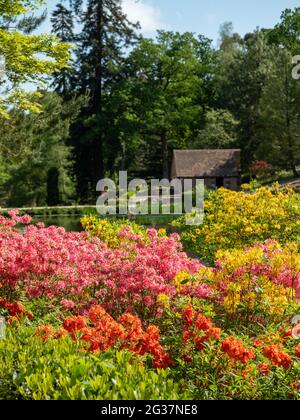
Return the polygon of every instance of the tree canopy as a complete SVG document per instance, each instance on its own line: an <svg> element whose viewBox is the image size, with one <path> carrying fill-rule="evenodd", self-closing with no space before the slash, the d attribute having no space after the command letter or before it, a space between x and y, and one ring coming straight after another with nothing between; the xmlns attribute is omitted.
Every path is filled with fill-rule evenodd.
<svg viewBox="0 0 300 420"><path fill-rule="evenodd" d="M68 65L69 57L69 46L61 42L53 35L36 35L28 34L28 19L26 28L24 16L28 13L33 11L44 2L37 0L6 0L0 2L0 55L4 57L5 63L5 76L0 83L1 94L0 101L0 116L8 118L9 114L7 111L8 107L14 106L20 109L38 112L41 106L37 100L40 95L37 91L26 92L24 85L30 83L37 85L42 85L51 74L64 68Z"/></svg>
<svg viewBox="0 0 300 420"><path fill-rule="evenodd" d="M52 34L36 35L35 31L46 17L40 0L0 0L0 54L5 60L5 73L0 82L0 118L4 121L0 129L1 171L0 197L3 204L62 203L73 199L81 203L95 203L97 181L105 176L117 178L119 170L127 170L130 176L146 178L169 177L173 149L213 148L241 148L243 173L250 176L253 162L259 161L279 172L283 171L295 177L300 173L300 83L292 77L294 56L300 54L300 8L285 9L274 28L259 28L242 36L235 31L232 22L225 22L220 28L218 44L215 48L205 34L183 33L161 30L151 38L140 35L138 22L130 22L123 10L121 0L58 0L51 17ZM26 180L26 187L21 195L18 188L9 189L9 185L19 186L22 179ZM36 160L35 150L39 150L40 161ZM39 191L38 196L30 193Z"/></svg>

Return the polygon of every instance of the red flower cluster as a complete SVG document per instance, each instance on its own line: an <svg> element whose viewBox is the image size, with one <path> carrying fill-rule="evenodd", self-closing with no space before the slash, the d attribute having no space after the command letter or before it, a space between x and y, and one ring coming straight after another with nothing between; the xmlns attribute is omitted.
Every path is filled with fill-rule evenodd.
<svg viewBox="0 0 300 420"><path fill-rule="evenodd" d="M257 348L259 348L263 347L263 343L262 341L258 339L254 339L253 342L253 346Z"/></svg>
<svg viewBox="0 0 300 420"><path fill-rule="evenodd" d="M44 341L46 341L53 336L54 331L51 325L47 325L43 326L38 326L35 333L35 336L40 338Z"/></svg>
<svg viewBox="0 0 300 420"><path fill-rule="evenodd" d="M27 316L30 320L34 317L33 316L30 312L25 310L23 306L20 302L16 301L12 303L8 302L8 300L4 298L0 298L0 307L7 309L10 316L10 318L7 322L11 323L14 321L20 321L23 316Z"/></svg>
<svg viewBox="0 0 300 420"><path fill-rule="evenodd" d="M63 327L54 333L51 326L37 327L36 335L46 340L51 337L58 338L65 336L69 333L74 340L80 337L81 340L89 344L89 351L105 351L112 347L117 346L122 349L127 349L139 355L144 355L149 354L154 357L153 366L157 368L165 368L171 365L172 361L170 357L160 344L160 336L159 329L154 326L150 326L144 332L141 321L138 317L128 313L122 315L116 322L101 306L93 306L89 312L88 318L81 316L65 319Z"/></svg>
<svg viewBox="0 0 300 420"><path fill-rule="evenodd" d="M233 337L228 337L230 338L224 340L222 343L222 351L227 354L230 358L236 361L238 361L244 364L248 363L251 360L255 358L255 351L252 349L248 350L245 348L240 340L237 340Z"/></svg>
<svg viewBox="0 0 300 420"><path fill-rule="evenodd" d="M53 338L57 339L61 339L60 338L68 336L68 331L63 328L58 329L55 333L54 332Z"/></svg>
<svg viewBox="0 0 300 420"><path fill-rule="evenodd" d="M279 346L274 344L264 348L263 352L262 352L264 356L270 360L274 365L279 367L281 366L285 368L289 368L292 363L292 359L291 356L284 352L280 350Z"/></svg>
<svg viewBox="0 0 300 420"><path fill-rule="evenodd" d="M250 169L252 173L258 176L265 176L271 173L273 169L273 166L264 161L256 160L251 164Z"/></svg>
<svg viewBox="0 0 300 420"><path fill-rule="evenodd" d="M66 318L63 325L65 330L71 333L72 337L75 338L77 332L82 330L86 327L87 323L87 321L85 317L79 316L78 317L68 318Z"/></svg>
<svg viewBox="0 0 300 420"><path fill-rule="evenodd" d="M189 305L189 306L182 310L181 314L184 321L186 327L191 327L193 324L196 316L196 312L193 308L192 305Z"/></svg>
<svg viewBox="0 0 300 420"><path fill-rule="evenodd" d="M295 349L296 356L299 358L300 358L300 344L298 344L298 345Z"/></svg>
<svg viewBox="0 0 300 420"><path fill-rule="evenodd" d="M258 365L258 367L260 371L263 374L261 375L268 376L270 373L270 365L268 364L262 363Z"/></svg>
<svg viewBox="0 0 300 420"><path fill-rule="evenodd" d="M204 349L205 344L212 340L216 340L220 338L221 333L221 329L215 327L211 320L207 318L200 313L196 319L196 313L192 306L189 306L182 311L182 315L185 325L183 334L183 338L186 343L191 339L193 339L196 349L200 351Z"/></svg>
<svg viewBox="0 0 300 420"><path fill-rule="evenodd" d="M203 350L205 341L206 342L210 342L212 340L216 340L220 338L221 334L221 329L215 327L211 320L210 320L203 315L199 314L196 320L196 321L195 325L197 334L194 341L195 341L196 348L200 351Z"/></svg>

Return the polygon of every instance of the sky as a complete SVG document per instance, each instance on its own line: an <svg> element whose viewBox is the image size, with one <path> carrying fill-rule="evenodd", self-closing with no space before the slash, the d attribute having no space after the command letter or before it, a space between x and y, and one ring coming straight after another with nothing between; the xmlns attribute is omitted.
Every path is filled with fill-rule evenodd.
<svg viewBox="0 0 300 420"><path fill-rule="evenodd" d="M142 27L142 31L145 36L154 37L157 29L164 29L182 32L189 31L204 35L213 40L216 45L218 38L219 27L222 23L230 21L233 23L235 31L243 35L248 32L252 31L257 27L273 27L280 19L281 12L287 8L291 8L300 7L300 1L292 0L185 0L123 0L123 7L130 20L135 21L140 21ZM49 15L56 4L60 0L47 0L47 6ZM40 32L48 33L50 29L49 20L40 28Z"/></svg>

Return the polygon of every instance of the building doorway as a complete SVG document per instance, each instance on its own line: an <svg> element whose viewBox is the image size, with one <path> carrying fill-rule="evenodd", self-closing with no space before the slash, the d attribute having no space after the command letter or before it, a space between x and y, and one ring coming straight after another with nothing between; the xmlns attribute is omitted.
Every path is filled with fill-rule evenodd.
<svg viewBox="0 0 300 420"><path fill-rule="evenodd" d="M224 187L224 177L217 177L216 180L216 188L218 189L222 187Z"/></svg>

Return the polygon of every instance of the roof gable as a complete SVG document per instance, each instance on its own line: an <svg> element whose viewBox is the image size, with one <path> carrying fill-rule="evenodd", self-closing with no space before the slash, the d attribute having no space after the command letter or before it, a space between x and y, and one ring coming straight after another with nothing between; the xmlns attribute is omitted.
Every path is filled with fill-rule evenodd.
<svg viewBox="0 0 300 420"><path fill-rule="evenodd" d="M174 150L173 155L173 161L172 176L180 178L223 177L235 177L240 175L241 167L240 161L241 157L241 151L238 149L224 149L212 150L205 149L201 150Z"/></svg>

